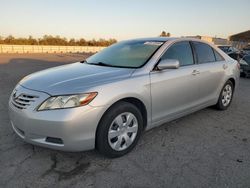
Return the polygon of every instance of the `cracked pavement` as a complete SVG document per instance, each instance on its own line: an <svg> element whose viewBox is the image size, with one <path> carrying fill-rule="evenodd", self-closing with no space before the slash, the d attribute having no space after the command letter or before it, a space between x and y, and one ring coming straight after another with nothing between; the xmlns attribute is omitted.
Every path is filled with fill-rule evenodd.
<svg viewBox="0 0 250 188"><path fill-rule="evenodd" d="M0 56L0 187L103 187L183 187L250 187L250 79L241 79L240 84L230 108L226 111L218 111L212 108L207 108L166 124L144 133L137 146L132 152L125 156L117 159L108 159L100 155L95 151L73 153L57 151L31 145L24 142L13 132L8 118L7 105L10 93L20 79L30 73L51 67L82 60L88 55L84 54L8 54Z"/></svg>

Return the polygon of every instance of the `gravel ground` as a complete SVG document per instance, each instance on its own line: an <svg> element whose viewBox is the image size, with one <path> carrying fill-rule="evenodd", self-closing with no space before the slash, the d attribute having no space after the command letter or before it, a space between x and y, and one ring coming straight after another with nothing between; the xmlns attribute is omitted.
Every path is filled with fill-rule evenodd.
<svg viewBox="0 0 250 188"><path fill-rule="evenodd" d="M36 71L84 59L87 55L68 54L64 55L58 54L42 54L14 55L0 55L0 187L103 187L185 187L250 187L250 79L240 79L240 85L230 108L226 111L217 111L211 108L205 109L166 124L145 133L134 150L126 156L116 159L106 159L95 151L73 153L56 151L31 145L24 142L12 131L7 112L7 104L10 93L16 84L23 76Z"/></svg>

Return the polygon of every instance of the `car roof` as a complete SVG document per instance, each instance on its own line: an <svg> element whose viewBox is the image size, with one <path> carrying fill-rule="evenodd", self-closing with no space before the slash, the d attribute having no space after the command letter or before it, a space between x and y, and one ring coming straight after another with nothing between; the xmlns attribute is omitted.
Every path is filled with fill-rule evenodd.
<svg viewBox="0 0 250 188"><path fill-rule="evenodd" d="M140 38L129 40L132 41L152 41L165 42L170 40L174 40L179 38L169 37L149 37L147 38Z"/></svg>
<svg viewBox="0 0 250 188"><path fill-rule="evenodd" d="M207 44L214 48L219 46L216 46L213 44L203 40L195 38L185 37L149 37L147 38L137 38L129 40L125 40L125 41L136 42L160 42L164 43L174 41L188 41L199 42Z"/></svg>
<svg viewBox="0 0 250 188"><path fill-rule="evenodd" d="M180 40L187 41L194 41L206 43L212 45L206 41L200 39L187 37L150 37L146 38L137 38L129 40L126 41L143 41L147 42L148 41L163 42L179 40L182 41Z"/></svg>

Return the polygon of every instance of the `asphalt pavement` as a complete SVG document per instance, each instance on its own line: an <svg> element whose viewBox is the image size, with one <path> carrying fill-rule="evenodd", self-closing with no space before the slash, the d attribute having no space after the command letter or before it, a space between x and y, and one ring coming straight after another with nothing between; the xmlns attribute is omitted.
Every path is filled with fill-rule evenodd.
<svg viewBox="0 0 250 188"><path fill-rule="evenodd" d="M18 187L94 187L139 187L143 188L150 187L229 187L250 187L250 79L241 79L239 88L236 92L230 108L226 111L218 111L212 108L207 108L161 126L145 133L134 150L126 156L115 159L107 159L95 151L73 153L57 151L31 145L24 142L14 133L11 127L8 115L8 99L11 92L19 80L26 75L40 70L85 59L89 54L8 54L0 55L0 187L7 187L11 188Z"/></svg>

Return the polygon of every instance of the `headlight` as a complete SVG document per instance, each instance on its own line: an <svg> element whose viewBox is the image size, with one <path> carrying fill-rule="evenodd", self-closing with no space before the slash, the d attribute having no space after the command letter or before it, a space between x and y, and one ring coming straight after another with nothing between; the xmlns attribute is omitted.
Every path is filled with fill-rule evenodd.
<svg viewBox="0 0 250 188"><path fill-rule="evenodd" d="M83 106L88 104L96 97L97 93L95 92L91 93L83 94L72 95L58 96L48 98L46 101L44 101L38 109L38 111L47 110L58 109L62 109L76 107Z"/></svg>

